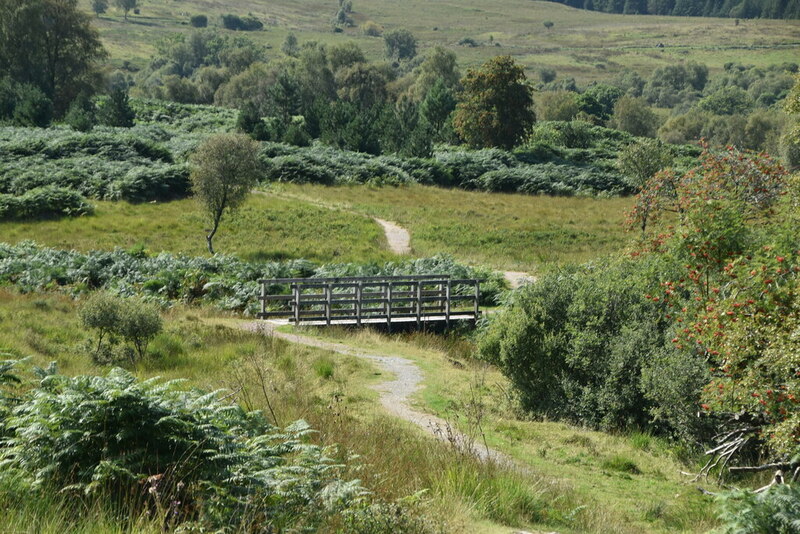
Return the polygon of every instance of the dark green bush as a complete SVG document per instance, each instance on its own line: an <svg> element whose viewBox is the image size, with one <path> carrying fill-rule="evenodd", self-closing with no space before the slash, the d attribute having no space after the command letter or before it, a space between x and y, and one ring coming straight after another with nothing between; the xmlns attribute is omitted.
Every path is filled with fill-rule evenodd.
<svg viewBox="0 0 800 534"><path fill-rule="evenodd" d="M224 28L229 30L248 31L257 31L263 29L263 23L252 15L244 17L232 14L221 15L222 24Z"/></svg>
<svg viewBox="0 0 800 534"><path fill-rule="evenodd" d="M190 17L190 23L192 27L199 28L203 28L207 27L208 23L208 17L205 15L195 15Z"/></svg>
<svg viewBox="0 0 800 534"><path fill-rule="evenodd" d="M20 220L54 218L65 216L75 216L93 213L93 207L78 193L72 190L54 186L45 186L31 189L20 196L0 194L0 220Z"/></svg>
<svg viewBox="0 0 800 534"><path fill-rule="evenodd" d="M112 184L107 195L108 198L133 202L143 202L155 200L166 201L179 198L183 198L189 195L191 188L189 177L189 171L187 165L160 165L147 167L132 168L126 175Z"/></svg>
<svg viewBox="0 0 800 534"><path fill-rule="evenodd" d="M523 407L539 416L553 417L608 430L618 430L639 427L687 438L697 438L702 432L702 423L695 415L701 387L706 383L706 367L701 358L690 353L678 353L672 342L672 322L665 319L665 304L647 296L658 293L660 277L674 271L676 267L656 259L604 261L566 269L544 276L538 281L515 292L503 311L493 317L480 338L480 355L500 367L519 393Z"/></svg>

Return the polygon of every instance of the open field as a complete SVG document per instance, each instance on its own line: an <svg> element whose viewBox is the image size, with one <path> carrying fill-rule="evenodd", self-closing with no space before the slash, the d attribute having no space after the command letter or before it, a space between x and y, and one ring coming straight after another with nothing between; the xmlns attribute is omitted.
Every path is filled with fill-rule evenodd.
<svg viewBox="0 0 800 534"><path fill-rule="evenodd" d="M252 195L244 207L232 217L224 220L214 241L217 252L236 255L245 260L280 260L290 258L302 258L322 262L348 262L387 261L395 257L389 250L383 232L378 224L363 216L336 212L308 204L261 195ZM199 256L207 254L203 230L205 226L196 202L190 199L163 203L133 204L122 202L96 202L97 208L93 216L40 221L0 222L4 242L15 243L25 240L32 240L51 247L83 251L141 247L152 253L164 251Z"/></svg>
<svg viewBox="0 0 800 534"><path fill-rule="evenodd" d="M556 67L560 77L573 76L581 83L605 78L628 66L645 74L658 67L685 60L701 61L717 71L729 60L747 64L770 64L796 60L800 49L800 25L797 21L743 20L736 26L733 19L697 18L606 14L573 9L556 3L525 0L498 0L488 4L477 0L450 0L390 2L379 0L354 0L353 17L356 26L338 34L332 32L330 22L336 10L336 2L329 0L238 0L232 3L209 0L148 0L142 3L140 16L131 15L129 24L123 23L121 11L113 9L95 21L116 65L127 59L142 67L153 52L156 40L174 33L191 31L188 21L190 15L206 13L212 26L220 24L219 15L225 13L244 15L251 13L265 22L265 31L242 34L273 49L271 55L276 56L287 33L294 32L300 39L332 43L355 40L373 60L383 57L383 39L363 36L358 26L370 19L388 29L404 27L412 31L420 42L420 50L439 45L456 49L462 67L474 66L497 54L512 54L532 73L540 66ZM478 41L478 47L459 46L458 41L468 37ZM555 25L549 31L542 25L547 19Z"/></svg>
<svg viewBox="0 0 800 534"><path fill-rule="evenodd" d="M680 481L676 471L683 466L664 442L646 435L612 436L556 423L522 421L515 417L506 396L507 384L499 373L471 359L470 343L423 334L389 337L365 331L354 336L343 331L329 331L324 336L361 348L400 355L415 361L426 375L425 388L417 398L418 408L439 414L464 428L466 406L475 402L474 390L487 408L483 427L489 445L515 457L531 469L525 474L514 474L503 468L484 466L408 425L393 420L376 409L376 392L369 387L388 378L360 359L294 345L238 330L233 320L213 316L210 312L196 308L177 308L166 313L165 331L152 342L150 359L134 370L140 377L188 378L187 385L207 389L230 388L247 407L266 409L264 393L254 371L257 367L266 372L269 400L280 424L303 417L319 430L320 443L339 443L341 457L356 453L365 467L353 473L383 498L397 498L428 488L423 506L438 517L447 517L452 532L508 532L509 527L554 530L561 532L700 532L714 525L707 500ZM0 349L16 356L30 355L35 366L56 361L63 374L104 373L105 368L92 364L85 347L91 336L78 325L75 300L60 295L20 295L0 290ZM31 510L17 509L8 517L25 532L36 523ZM84 530L88 532L112 532L112 527ZM56 532L57 523L39 531Z"/></svg>
<svg viewBox="0 0 800 534"><path fill-rule="evenodd" d="M632 198L614 198L552 197L474 192L422 186L413 186L396 188L303 186L285 184L273 187L277 195L333 205L394 221L410 230L412 248L415 254L423 256L446 252L463 261L490 266L498 269L534 272L555 264L583 261L620 250L629 238L623 229L624 213L632 204Z"/></svg>

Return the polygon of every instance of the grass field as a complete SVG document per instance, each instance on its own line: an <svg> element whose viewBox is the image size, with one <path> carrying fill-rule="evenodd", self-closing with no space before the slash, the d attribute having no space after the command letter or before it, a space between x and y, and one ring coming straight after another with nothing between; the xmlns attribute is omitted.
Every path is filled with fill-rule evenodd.
<svg viewBox="0 0 800 534"><path fill-rule="evenodd" d="M708 501L678 479L677 470L683 466L664 443L647 435L612 436L555 423L517 420L504 393L508 388L501 374L470 359L470 343L423 334L390 337L364 331L355 336L342 331L326 332L327 338L345 341L352 346L409 357L422 368L427 379L417 402L421 409L438 413L458 425L479 376L482 382L480 400L488 410L484 426L489 443L529 466L527 473L513 473L506 468L487 466L428 437L418 429L382 414L370 385L386 379L371 366L355 358L289 344L233 328L234 322L198 308L176 308L166 313L165 331L150 345L151 358L134 370L141 377L187 378L187 385L207 389L228 388L246 407L266 409L265 390L279 424L303 417L319 430L318 441L339 444L342 459L358 453L360 468L349 475L359 478L380 497L392 499L427 490L422 500L425 512L446 520L448 532L507 533L510 527L565 532L631 533L636 532L700 532L714 525ZM92 363L85 347L91 335L80 327L75 310L79 304L68 297L54 294L20 295L0 289L0 352L32 357L29 363L42 366L54 360L64 374L103 373L106 369ZM17 532L58 532L65 524L47 503L29 503L6 510L5 525L13 525ZM95 524L70 525L69 532L122 532L98 511ZM259 370L266 377L264 382L257 380Z"/></svg>
<svg viewBox="0 0 800 534"><path fill-rule="evenodd" d="M252 195L240 212L223 221L215 241L216 252L236 255L246 260L280 260L290 258L304 258L320 262L351 262L388 261L394 257L388 250L382 229L367 217L334 211L308 204L261 195ZM24 240L34 240L43 245L82 251L142 247L153 253L164 251L200 256L207 255L203 230L205 226L199 208L193 199L155 204L130 204L123 202L97 202L96 214L86 217L39 221L0 222L4 242L15 243Z"/></svg>
<svg viewBox="0 0 800 534"><path fill-rule="evenodd" d="M558 264L583 261L622 249L629 238L623 227L624 211L631 206L631 198L569 198L485 193L420 186L375 188L364 186L340 187L282 185L273 187L270 194L253 194L240 212L223 222L214 243L216 251L249 260L276 260L303 258L319 262L384 262L399 258L388 250L384 232L369 216L393 220L410 230L413 255L422 258L445 252L464 262L505 270L536 272ZM83 251L141 247L151 253L167 252L206 256L203 219L195 202L191 199L157 204L131 204L123 202L97 202L94 216L37 221L0 222L3 240L11 244L30 239L46 246Z"/></svg>
<svg viewBox="0 0 800 534"><path fill-rule="evenodd" d="M467 262L490 266L498 269L534 272L555 264L583 261L622 249L629 238L623 227L624 212L632 206L632 198L569 198L474 192L422 186L372 188L368 187L330 187L310 185L274 185L275 194L332 205L398 222L410 231L412 249L416 255L425 256L445 252Z"/></svg>
<svg viewBox="0 0 800 534"><path fill-rule="evenodd" d="M300 39L332 43L355 40L373 60L383 57L383 39L363 36L358 26L370 19L389 29L405 26L419 39L421 51L437 44L456 49L461 67L474 66L495 55L509 53L522 62L531 74L540 66L555 66L561 77L573 76L581 83L605 78L628 66L645 74L658 67L684 60L696 60L718 71L728 61L763 65L797 60L800 43L800 25L797 21L743 20L736 26L733 19L696 18L606 14L575 9L549 2L525 0L498 0L488 3L477 0L448 0L389 2L382 0L354 0L353 17L356 26L338 35L332 32L330 22L338 7L333 0L238 0L232 3L213 0L148 0L142 3L140 16L131 15L129 23L123 23L121 11L113 9L96 21L115 64L130 60L141 66L146 63L158 39L173 33L190 31L188 16L201 13L209 16L210 25L219 25L219 15L224 13L253 14L265 23L264 31L247 33L248 37L272 48L271 56L279 55L280 45L290 31L296 33ZM458 46L458 42L467 36L481 43L476 47ZM547 19L555 25L549 31L542 25Z"/></svg>
<svg viewBox="0 0 800 534"><path fill-rule="evenodd" d="M570 489L586 511L582 519L588 529L612 532L704 532L715 525L710 500L703 497L680 476L679 471L697 469L677 457L684 453L662 439L638 432L617 436L587 430L556 422L531 422L516 417L508 383L499 371L472 358L474 347L461 337L445 338L431 334L415 333L389 336L368 330L357 332L340 329L302 329L302 333L327 341L339 342L370 353L403 356L417 363L426 376L425 387L416 397L416 407L441 416L466 431L476 432L475 406L484 412L481 426L489 446L509 455L547 480Z"/></svg>

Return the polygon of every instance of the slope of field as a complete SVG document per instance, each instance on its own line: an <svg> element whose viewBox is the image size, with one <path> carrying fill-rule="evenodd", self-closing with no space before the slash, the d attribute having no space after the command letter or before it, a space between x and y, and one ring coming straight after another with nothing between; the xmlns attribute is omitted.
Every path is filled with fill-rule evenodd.
<svg viewBox="0 0 800 534"><path fill-rule="evenodd" d="M550 265L584 261L622 249L629 238L623 228L624 212L631 207L633 200L629 198L554 197L475 192L422 186L393 188L303 186L282 184L274 187L275 194L290 198L331 205L395 221L410 231L413 254L424 256L444 252L451 254L460 260L504 270L535 272Z"/></svg>
<svg viewBox="0 0 800 534"><path fill-rule="evenodd" d="M300 258L321 262L380 262L397 258L389 251L383 231L377 223L364 216L337 212L307 204L253 194L241 210L223 221L214 243L218 252L235 255L246 260L277 260ZM153 253L164 251L198 256L207 255L204 234L205 222L195 200L188 199L164 203L130 204L123 202L98 202L95 214L91 216L53 220L0 222L3 241L14 244L26 240L33 240L45 246L83 251L141 247Z"/></svg>
<svg viewBox="0 0 800 534"><path fill-rule="evenodd" d="M264 31L242 34L273 49L273 55L279 55L280 45L290 31L302 41L312 39L328 43L355 40L373 60L383 56L383 39L364 36L358 26L369 19L388 29L406 27L418 38L422 50L438 44L457 50L461 66L472 66L498 54L512 54L531 72L542 66L556 67L561 77L574 76L581 83L606 77L628 66L645 74L655 68L684 60L696 60L718 70L727 62L766 64L797 60L800 43L800 25L797 21L743 20L738 25L731 19L607 14L574 9L550 2L523 0L497 0L489 3L476 0L445 0L389 2L382 0L354 0L352 17L356 26L334 34L330 23L338 4L333 0L238 0L232 3L213 0L148 0L142 3L140 16L131 15L128 23L124 23L120 10L113 9L95 21L116 64L126 59L142 66L153 52L156 40L177 32L190 32L189 17L196 14L207 14L211 27L220 26L219 15L226 13L245 15L251 13L265 23ZM479 46L471 47L457 45L464 38L474 39ZM555 23L549 30L543 26L544 20Z"/></svg>

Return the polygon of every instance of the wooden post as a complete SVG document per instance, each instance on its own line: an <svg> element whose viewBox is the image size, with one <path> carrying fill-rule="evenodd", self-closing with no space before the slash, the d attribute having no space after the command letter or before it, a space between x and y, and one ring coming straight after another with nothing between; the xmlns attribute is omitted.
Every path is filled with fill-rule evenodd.
<svg viewBox="0 0 800 534"><path fill-rule="evenodd" d="M393 286L392 282L389 282L387 288L388 297L386 302L387 318L387 328L390 333L391 331L391 322L392 310L393 290Z"/></svg>
<svg viewBox="0 0 800 534"><path fill-rule="evenodd" d="M452 281L448 280L446 285L445 304L445 312L446 326L449 327L450 325L451 300L451 282Z"/></svg>
<svg viewBox="0 0 800 534"><path fill-rule="evenodd" d="M300 295L301 292L299 284L293 284L293 288L295 300L295 304L294 317L295 325L299 325L300 319L300 302L301 304Z"/></svg>
<svg viewBox="0 0 800 534"><path fill-rule="evenodd" d="M361 326L362 320L362 290L363 292L362 284L360 281L355 289L356 293L356 302L355 306L357 326Z"/></svg>
<svg viewBox="0 0 800 534"><path fill-rule="evenodd" d="M331 322L332 293L332 284L329 282L326 287L326 325L330 326Z"/></svg>
<svg viewBox="0 0 800 534"><path fill-rule="evenodd" d="M261 313L264 314L266 313L266 301L267 289L267 285L266 281L262 281L261 284ZM262 317L264 317L263 314Z"/></svg>
<svg viewBox="0 0 800 534"><path fill-rule="evenodd" d="M479 316L480 286L480 282L477 280L475 280L475 291L474 314L476 323Z"/></svg>
<svg viewBox="0 0 800 534"><path fill-rule="evenodd" d="M422 295L422 282L418 280L416 290L416 320L418 329L421 325L421 317Z"/></svg>

